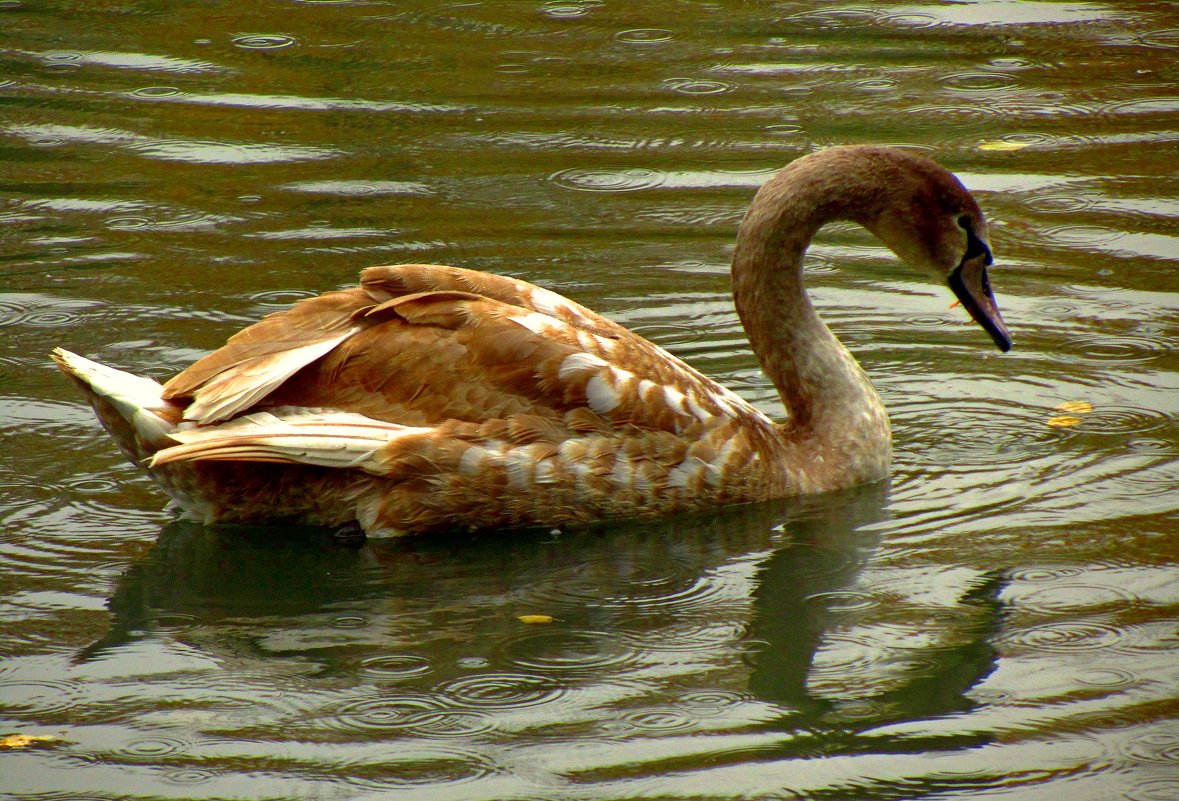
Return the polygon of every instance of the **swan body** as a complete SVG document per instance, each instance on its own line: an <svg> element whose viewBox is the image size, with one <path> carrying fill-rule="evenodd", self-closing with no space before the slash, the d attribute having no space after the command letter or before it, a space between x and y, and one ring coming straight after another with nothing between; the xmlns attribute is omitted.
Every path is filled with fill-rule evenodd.
<svg viewBox="0 0 1179 801"><path fill-rule="evenodd" d="M764 370L778 388L788 415L781 424L664 350L567 298L523 281L449 266L417 264L366 268L358 286L304 300L245 329L162 386L58 349L53 358L88 398L100 420L132 462L143 465L187 516L209 522L291 521L332 526L358 525L369 535L418 533L435 529L567 524L606 518L651 515L833 490L884 478L891 457L887 412L858 364L818 318L802 283L802 257L815 232L829 220L850 219L864 224L905 260L948 281L969 312L1005 351L1011 343L988 285L986 224L976 202L951 173L923 157L890 148L848 147L820 151L788 165L760 190L742 222L732 266L737 309Z"/></svg>

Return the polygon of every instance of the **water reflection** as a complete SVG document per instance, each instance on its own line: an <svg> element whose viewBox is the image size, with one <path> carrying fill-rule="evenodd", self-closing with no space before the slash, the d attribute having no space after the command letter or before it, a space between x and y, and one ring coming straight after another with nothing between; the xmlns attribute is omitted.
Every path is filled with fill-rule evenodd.
<svg viewBox="0 0 1179 801"><path fill-rule="evenodd" d="M754 657L749 688L759 696L816 722L859 730L898 720L913 720L969 710L975 705L966 694L995 669L996 653L991 641L999 632L1000 612L999 593L1004 583L998 575L980 575L967 583L968 590L957 598L955 613L932 623L945 631L928 631L926 645L895 665L888 665L888 646L874 642L871 627L854 627L879 602L873 593L850 591L873 544L864 527L881 519L877 508L862 502L847 506L840 517L816 516L796 520L789 526L790 546L773 551L760 567L755 595L752 635L766 644ZM872 689L874 673L899 669L883 689ZM816 666L816 652L823 647L841 652ZM785 717L790 726L800 725L796 716Z"/></svg>
<svg viewBox="0 0 1179 801"><path fill-rule="evenodd" d="M713 730L718 719L777 730L857 730L891 721L967 710L966 694L994 665L989 641L997 624L997 580L983 579L959 601L960 613L947 617L928 648L906 659L905 674L877 693L871 673L895 671L871 641L857 641L855 623L876 601L854 587L877 542L864 528L884 517L885 489L879 486L800 504L769 504L695 517L568 532L368 543L356 549L330 541L321 530L208 528L181 522L166 525L152 550L127 570L110 600L110 631L76 655L80 663L99 661L115 672L149 648L182 646L216 659L219 691L246 700L272 672L277 682L297 662L312 699L278 715L316 730L473 737L504 728L517 731L551 725L605 730L613 736ZM550 625L524 625L518 617L534 612L554 617ZM858 666L833 663L848 653L867 660ZM833 675L846 686L833 692Z"/></svg>
<svg viewBox="0 0 1179 801"><path fill-rule="evenodd" d="M688 628L700 630L690 647L731 647L748 636L743 627L709 635L709 627L725 623L738 606L756 631L755 672L780 673L777 654L787 654L795 667L787 684L804 686L807 659L826 627L824 606L807 599L847 587L869 555L873 539L858 533L859 526L883 515L883 489L870 487L835 502L762 505L713 514L561 533L368 542L358 550L332 542L318 529L210 528L179 521L165 526L151 551L127 570L110 601L111 631L81 654L81 659L113 658L121 648L145 638L177 638L218 651L220 636L205 636L224 621L256 620L259 652L295 654L316 660L325 671L341 668L334 655L349 646L437 645L443 653L389 656L384 659L505 662L558 673L594 671L596 658L635 660L639 651L673 652L684 648ZM554 626L522 626L515 616L537 611L559 618ZM499 629L497 640L481 645L488 638L467 636L489 626ZM774 620L796 621L782 629ZM417 628L432 620L425 634Z"/></svg>
<svg viewBox="0 0 1179 801"><path fill-rule="evenodd" d="M116 147L146 158L202 164L261 164L334 158L339 152L329 148L256 142L230 143L211 140L204 141L178 138L173 139L152 137L114 128L94 128L86 126L20 124L7 126L5 130L30 142L62 144L75 143L106 147Z"/></svg>

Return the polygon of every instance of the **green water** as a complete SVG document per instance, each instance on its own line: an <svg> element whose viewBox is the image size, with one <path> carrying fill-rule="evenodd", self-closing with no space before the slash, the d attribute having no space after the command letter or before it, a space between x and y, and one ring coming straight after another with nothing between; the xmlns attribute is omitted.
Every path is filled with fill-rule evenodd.
<svg viewBox="0 0 1179 801"><path fill-rule="evenodd" d="M9 0L0 4L0 729L56 739L0 753L0 794L13 799L917 799L1168 799L1179 796L1179 228L1179 15L1171 3L962 2L865 4L652 2L43 2ZM137 373L166 378L249 322L298 298L352 283L363 266L410 261L451 263L533 280L603 312L686 359L775 416L778 402L748 349L729 297L727 266L737 222L756 188L783 164L820 146L872 141L924 150L961 176L991 218L995 290L1016 342L1003 356L952 302L853 225L825 228L809 255L808 279L817 307L870 373L892 413L896 455L889 484L800 502L553 534L494 533L341 547L318 530L209 529L173 521L162 494L119 454L46 354L59 345ZM1093 405L1074 426L1048 426L1069 400ZM551 615L551 624L522 624L519 615Z"/></svg>

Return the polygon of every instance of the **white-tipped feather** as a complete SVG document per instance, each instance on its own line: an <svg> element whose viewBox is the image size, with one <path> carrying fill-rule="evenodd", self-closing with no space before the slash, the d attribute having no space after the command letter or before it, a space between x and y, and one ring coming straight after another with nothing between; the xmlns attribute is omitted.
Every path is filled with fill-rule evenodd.
<svg viewBox="0 0 1179 801"><path fill-rule="evenodd" d="M558 377L563 380L568 380L585 372L596 371L609 365L607 361L596 355L584 352L574 352L564 359L558 369Z"/></svg>
<svg viewBox="0 0 1179 801"><path fill-rule="evenodd" d="M510 319L514 322L526 328L534 333L543 334L550 329L554 329L561 325L560 321L548 315L534 312L529 314L513 316Z"/></svg>

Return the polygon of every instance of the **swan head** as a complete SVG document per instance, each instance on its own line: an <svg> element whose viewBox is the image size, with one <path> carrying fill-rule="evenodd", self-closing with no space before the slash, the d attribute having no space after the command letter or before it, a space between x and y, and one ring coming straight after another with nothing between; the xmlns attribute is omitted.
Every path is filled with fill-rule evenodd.
<svg viewBox="0 0 1179 801"><path fill-rule="evenodd" d="M972 195L952 173L927 158L900 150L879 148L869 155L870 167L881 181L868 213L856 219L877 236L904 261L947 283L971 317L984 329L1003 353L1011 349L1012 339L998 308L991 288L987 269L993 262L985 217Z"/></svg>

